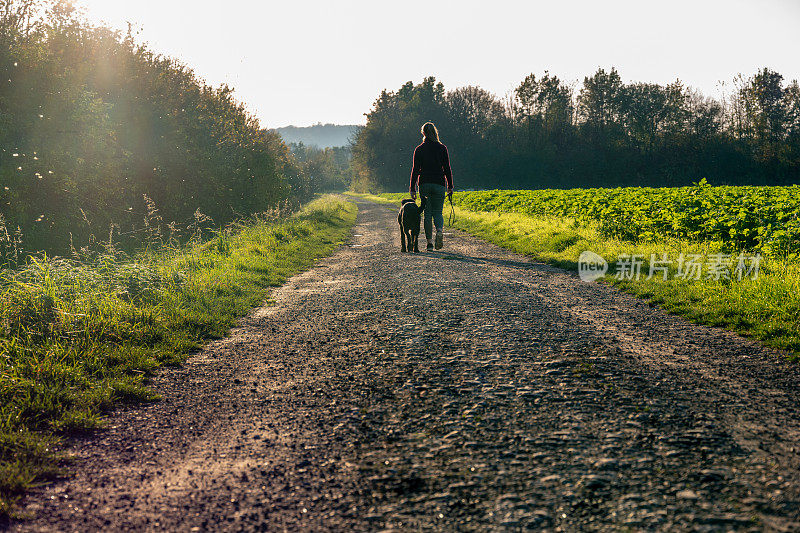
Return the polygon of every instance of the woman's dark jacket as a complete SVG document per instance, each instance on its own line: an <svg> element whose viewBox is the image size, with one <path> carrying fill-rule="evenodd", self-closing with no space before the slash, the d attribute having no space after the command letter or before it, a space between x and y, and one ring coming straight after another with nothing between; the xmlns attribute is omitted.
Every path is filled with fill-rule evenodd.
<svg viewBox="0 0 800 533"><path fill-rule="evenodd" d="M414 192L417 188L417 179L419 179L419 184L428 183L432 183L445 186L449 190L453 190L453 181L448 152L446 146L439 142L427 140L415 148L413 159L413 163L409 191Z"/></svg>

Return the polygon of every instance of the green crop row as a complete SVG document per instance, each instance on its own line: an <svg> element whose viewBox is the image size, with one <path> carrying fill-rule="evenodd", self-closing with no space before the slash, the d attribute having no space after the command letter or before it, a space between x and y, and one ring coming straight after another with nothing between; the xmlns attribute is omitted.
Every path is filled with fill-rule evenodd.
<svg viewBox="0 0 800 533"><path fill-rule="evenodd" d="M456 193L454 203L469 210L481 212L511 212L535 216L569 217L582 225L596 225L603 237L636 242L649 242L669 238L699 242L720 242L725 249L732 251L750 251L778 257L785 257L800 252L800 187L710 186L703 180L698 185L676 188L639 188L543 190L497 190Z"/></svg>

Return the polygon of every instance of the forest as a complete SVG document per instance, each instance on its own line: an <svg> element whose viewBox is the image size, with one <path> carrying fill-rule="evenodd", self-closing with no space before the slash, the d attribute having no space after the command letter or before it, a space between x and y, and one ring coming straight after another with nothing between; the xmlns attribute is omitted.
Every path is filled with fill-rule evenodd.
<svg viewBox="0 0 800 533"><path fill-rule="evenodd" d="M59 0L5 0L0 3L0 259L21 261L26 252L44 251L63 255L100 242L130 248L150 239L181 239L197 231L199 225L219 227L240 217L308 200L319 177L311 176L276 132L264 129L227 86L211 87L180 61L156 54L144 44L137 43L134 32L124 34L89 24L70 3Z"/></svg>
<svg viewBox="0 0 800 533"><path fill-rule="evenodd" d="M502 99L475 85L448 90L432 76L419 83L408 82L395 91L383 90L368 114L366 127L358 132L353 148L353 187L359 191L405 190L408 186L413 147L421 141L420 126L429 119L438 125L442 141L448 146L457 189L522 189L636 186L670 187L693 184L704 178L714 185L781 185L795 183L800 177L800 88L797 81L786 82L781 74L765 67L750 77L737 76L722 99L709 98L678 80L667 85L641 82L624 83L616 68L600 68L577 87L548 72L528 75L509 96Z"/></svg>

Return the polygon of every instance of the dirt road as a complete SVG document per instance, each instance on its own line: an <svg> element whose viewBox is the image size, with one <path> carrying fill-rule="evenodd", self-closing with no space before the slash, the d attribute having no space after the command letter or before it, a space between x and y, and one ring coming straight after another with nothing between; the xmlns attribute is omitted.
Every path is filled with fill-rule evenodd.
<svg viewBox="0 0 800 533"><path fill-rule="evenodd" d="M19 531L164 530L290 530L612 530L800 530L800 367L783 362L781 355L728 332L697 326L603 285L582 283L574 274L539 264L460 233L447 237L442 253L401 255L393 210L362 202L353 242L273 294L276 305L256 310L229 338L213 343L178 370L165 371L154 382L164 401L115 413L106 431L73 445L76 476L31 494L24 509L37 518L12 526Z"/></svg>

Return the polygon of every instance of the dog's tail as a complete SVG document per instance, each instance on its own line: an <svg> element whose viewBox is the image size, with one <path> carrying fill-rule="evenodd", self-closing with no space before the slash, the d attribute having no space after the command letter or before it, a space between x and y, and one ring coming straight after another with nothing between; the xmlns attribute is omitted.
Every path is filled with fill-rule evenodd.
<svg viewBox="0 0 800 533"><path fill-rule="evenodd" d="M427 199L425 196L421 196L421 202L419 208L420 211L422 211L426 205Z"/></svg>

